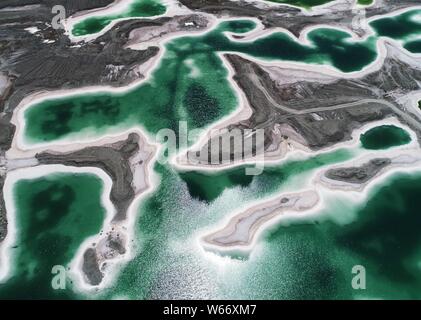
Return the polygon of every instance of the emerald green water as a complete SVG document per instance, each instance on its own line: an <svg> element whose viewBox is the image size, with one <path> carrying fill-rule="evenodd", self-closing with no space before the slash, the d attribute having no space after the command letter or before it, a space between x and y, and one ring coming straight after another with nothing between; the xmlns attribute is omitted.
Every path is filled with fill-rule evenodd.
<svg viewBox="0 0 421 320"><path fill-rule="evenodd" d="M403 13L393 17L380 18L380 19L370 22L370 26L373 28L377 35L386 37L403 42L403 47L407 50L413 53L421 53L420 37L421 27L421 10L415 9Z"/></svg>
<svg viewBox="0 0 421 320"><path fill-rule="evenodd" d="M421 187L421 175L399 174L375 192L366 204L357 207L345 206L340 203L329 210L331 215L343 215L350 211L355 211L356 219L345 225L339 225L319 218L314 221L298 222L286 227L275 228L265 239L267 244L253 265L246 269L250 272L241 279L246 283L249 298L331 299L372 298L395 299L421 299L421 277L420 272L421 253L420 249L421 239L419 228L421 224L419 188ZM363 265L366 269L367 280L366 290L354 290L351 285L353 275L351 271L354 265Z"/></svg>
<svg viewBox="0 0 421 320"><path fill-rule="evenodd" d="M302 7L308 9L317 6L325 4L336 0L267 0L267 1L276 3L293 5L295 6Z"/></svg>
<svg viewBox="0 0 421 320"><path fill-rule="evenodd" d="M73 174L57 173L41 178L18 181L14 188L14 196L17 209L17 241L12 250L13 260L13 276L4 284L0 284L0 299L7 299L21 298L26 299L36 299L47 298L51 299L66 298L73 296L69 289L73 283L67 282L68 290L53 290L51 284L52 276L52 267L56 265L67 267L81 244L86 238L99 232L105 216L105 211L101 204L102 181L94 175L86 174Z"/></svg>
<svg viewBox="0 0 421 320"><path fill-rule="evenodd" d="M418 194L421 183L421 175L397 175L373 194L366 205L356 205L338 195L318 218L293 221L289 224L276 227L259 241L254 254L244 260L217 257L211 260L197 247L196 238L202 228L218 224L226 216L248 205L253 201L273 194L292 183L286 176L291 169L301 177L296 185L298 189L314 168L331 163L327 159L339 161L345 160L340 153L327 155L324 161L314 158L307 161L293 162L277 168L270 168L261 176L256 176L247 185L242 182L228 182L216 199L199 199L189 191L187 179L163 167L156 167L162 179L158 189L142 206L141 215L137 223L137 237L140 242L138 255L123 268L116 283L109 291L97 298L112 298L121 297L141 299L170 298L286 299L399 298L420 297L419 254L421 235L417 231L421 222L418 208L421 204ZM353 265L364 265L367 272L367 290L358 291L351 288L352 270ZM237 169L212 175L217 186L227 179L223 175L235 176ZM196 175L194 179L204 188L211 187L209 177L205 177L202 181ZM342 219L342 223L334 222Z"/></svg>
<svg viewBox="0 0 421 320"><path fill-rule="evenodd" d="M244 179L244 167L206 174L195 172L178 172L158 164L154 168L161 178L157 190L143 201L135 227L137 243L135 258L125 265L110 288L93 296L91 292L86 298L119 298L144 299L168 298L303 299L387 298L397 299L421 298L419 268L421 260L419 227L421 223L419 191L421 187L421 174L397 174L373 191L366 204L356 205L336 193L334 200L327 198L328 207L317 218L295 219L272 228L259 241L251 256L241 259L223 258L210 253L204 254L196 240L205 228L218 224L228 215L250 205L257 200L263 200L285 190L292 192L301 188L308 182L315 169L349 160L355 155L351 150L343 149L302 160L292 160L282 164L266 167L262 175ZM51 264L66 264L84 236L98 231L103 214L99 214L96 221L84 221L82 226L76 218L91 219L86 213L102 212L98 202L100 192L93 196L92 190L100 190L100 183L83 176L94 185L78 190L82 184L81 177L57 175L52 181L41 179L20 182L15 191L19 201L19 216L26 212L34 217L45 216L42 212L46 211L51 215L59 210L68 213L65 224L63 220L40 224L35 218L26 221L26 228L19 233L19 245L24 253L18 253L20 274L31 274L27 269L38 270L28 280L21 276L12 278L7 284L0 287L0 297L15 297L84 298L72 292L71 285L64 291L50 290ZM353 265L364 265L367 273L367 289L358 291L351 288L352 270ZM56 236L51 236L56 229L74 239L74 245L62 246L63 241L54 241ZM67 185L79 195L67 201ZM69 206L85 205L95 202L92 207L72 211ZM194 192L199 188L212 191L198 195ZM83 230L83 225L92 227L88 232Z"/></svg>
<svg viewBox="0 0 421 320"><path fill-rule="evenodd" d="M310 32L309 39L314 43L309 47L293 40L285 33L277 33L252 42L239 42L229 40L223 32L228 31L240 33L252 29L255 25L250 21L224 22L216 29L202 36L177 38L167 43L165 55L149 80L141 84L129 92L118 94L112 94L105 92L87 95L82 95L46 101L31 107L25 113L26 125L24 134L30 141L37 142L52 141L83 130L85 136L94 136L114 128L141 125L150 133L154 133L163 128L177 129L179 120L187 121L190 128L204 127L210 124L233 111L238 103L232 88L227 79L227 71L216 53L228 51L240 52L270 60L285 60L306 62L320 64L331 64L344 72L359 70L376 58L373 38L360 43L349 41L350 35L337 30L322 28Z"/></svg>
<svg viewBox="0 0 421 320"><path fill-rule="evenodd" d="M404 129L391 125L386 125L382 126L379 126L369 130L361 135L360 139L362 144L364 148L369 149L377 150L382 149L386 149L397 146L406 144L410 142L411 138L409 134Z"/></svg>
<svg viewBox="0 0 421 320"><path fill-rule="evenodd" d="M421 254L421 237L419 233L419 227L421 223L419 190L421 186L421 175L417 174L402 174L395 176L393 180L384 184L379 192L362 208L358 211L358 219L353 223L339 231L335 231L335 239L337 244L346 251L354 253L356 258L367 268L368 274L367 282L371 284L367 293L373 295L393 299L403 298L408 299L421 299L421 276L420 272Z"/></svg>
<svg viewBox="0 0 421 320"><path fill-rule="evenodd" d="M101 31L113 21L119 19L139 17L148 17L153 16L160 15L164 14L166 10L165 6L161 4L159 0L133 0L128 9L119 13L111 15L101 16L96 16L89 18L83 20L75 25L72 30L72 34L76 36L80 36L92 34L97 33Z"/></svg>
<svg viewBox="0 0 421 320"><path fill-rule="evenodd" d="M25 112L26 125L24 134L31 142L47 142L66 137L70 134L83 132L84 137L97 136L108 131L140 125L153 134L163 128L168 128L177 131L179 120L187 121L190 129L207 126L233 111L237 104L237 99L227 79L227 71L217 54L223 52L238 52L270 61L281 60L330 65L343 72L351 72L361 70L376 59L376 37L372 36L363 41L354 41L348 33L335 29L319 28L312 31L307 35L312 45L306 45L296 41L285 33L278 32L251 42L231 40L225 35L224 30L240 34L252 30L255 26L254 22L247 20L222 22L217 28L201 36L188 36L174 39L167 43L165 54L159 65L153 72L150 79L128 92L117 94L106 92L49 100L33 106ZM392 18L386 18L373 21L371 25L379 35L395 38L412 36L420 32L419 24L412 21L421 10L413 10ZM397 27L388 27L389 19L396 19ZM406 45L414 45L413 41Z"/></svg>
<svg viewBox="0 0 421 320"><path fill-rule="evenodd" d="M211 173L195 172L179 173L180 178L185 182L190 195L194 198L207 203L211 202L218 198L226 190L231 188L238 187L247 189L253 185L259 189L258 195L262 195L270 193L300 174L304 174L325 165L332 164L350 159L353 154L348 150L340 150L336 152L318 155L308 160L301 160L289 161L281 166L266 166L263 173L257 176L253 176L245 175L245 167L241 167L219 173Z"/></svg>
<svg viewBox="0 0 421 320"><path fill-rule="evenodd" d="M162 298L230 298L233 294L241 298L247 291L236 292L235 287L242 284L235 281L237 271L224 275L217 272L217 266L212 264L196 248L196 234L200 229L220 222L223 217L258 200L274 195L284 188L294 186L298 188L307 182L311 174L318 168L340 161L346 161L352 157L352 152L345 149L304 160L293 160L281 165L266 167L263 174L246 179L243 178L245 167L237 168L207 175L198 172L180 173L159 165L155 165L155 171L161 175L161 181L157 191L141 206L139 219L137 223L137 239L139 239L139 252L134 260L130 261L121 272L117 282L114 287L99 298L127 297L139 299ZM191 188L194 183L196 188L208 191L198 197L197 192ZM225 276L233 279L228 283L222 283Z"/></svg>

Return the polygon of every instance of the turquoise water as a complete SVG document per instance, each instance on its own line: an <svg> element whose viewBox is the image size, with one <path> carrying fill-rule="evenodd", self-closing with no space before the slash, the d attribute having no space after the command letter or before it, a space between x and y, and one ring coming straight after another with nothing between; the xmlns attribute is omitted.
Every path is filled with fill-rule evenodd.
<svg viewBox="0 0 421 320"><path fill-rule="evenodd" d="M188 36L175 39L166 44L166 52L159 66L154 70L150 79L129 92L118 94L111 94L106 92L45 101L30 108L25 113L26 125L24 134L29 141L38 142L52 141L83 131L85 136L95 136L121 127L125 128L140 125L153 134L164 128L169 128L177 131L179 121L187 121L190 129L205 127L233 111L237 104L237 99L227 79L227 71L217 54L221 52L238 52L270 61L281 60L330 65L343 72L351 72L361 70L376 59L376 37L370 37L363 41L354 41L348 33L334 29L322 28L316 29L307 34L312 45L303 45L281 31L248 43L230 39L223 33L228 30L239 34L252 30L255 26L254 22L248 20L240 21L223 22L215 29L201 36ZM371 23L378 35L387 36L392 38L409 37L419 33L421 29L414 29L419 24L411 21L421 10L414 10L396 17L398 25L394 28L388 28L389 18L377 20ZM407 29L399 26L404 22L408 24ZM416 42L405 42L409 46L415 46Z"/></svg>
<svg viewBox="0 0 421 320"><path fill-rule="evenodd" d="M411 138L407 131L399 127L391 125L383 125L371 129L361 135L360 139L362 144L364 148L369 149L375 150L386 149L393 147L402 145L407 144L411 141Z"/></svg>
<svg viewBox="0 0 421 320"><path fill-rule="evenodd" d="M366 203L356 204L337 192L334 199L327 199L328 206L318 218L296 219L272 228L261 238L252 254L241 259L204 252L196 240L204 230L221 222L226 216L285 191L292 192L306 186L317 169L352 159L357 154L345 148L334 152L266 167L261 176L244 176L244 167L216 172L178 172L173 168L156 164L154 169L161 179L156 191L142 202L135 226L136 252L135 258L124 266L111 288L94 296L98 298L117 298L124 297L136 299L171 298L295 299L394 298L420 298L420 218L418 213L421 203L418 194L421 187L421 174L396 174L386 183L374 190ZM25 135L33 141L52 141L89 128L95 136L112 128L141 125L151 134L163 128L177 129L179 120L186 120L191 128L205 127L233 111L238 102L226 78L227 72L216 53L228 51L240 52L267 60L286 60L331 65L345 72L361 69L376 58L374 36L360 43L351 41L348 34L332 29L320 28L310 33L311 46L302 45L281 32L252 42L230 41L222 31L244 33L256 27L252 21L223 22L217 29L197 37L183 37L168 42L164 58L149 80L128 93L114 95L103 93L47 101L32 107L24 114L27 122ZM47 178L19 182L15 189L20 229L15 256L16 275L0 288L0 297L47 298L86 298L73 292L69 281L67 291L51 290L51 267L55 264L67 265L84 238L99 231L105 213L99 201L102 187L98 179L84 175L55 175ZM372 150L401 145L405 142L407 133L384 126L365 133L361 138L364 148ZM352 268L356 265L364 265L367 271L367 290L358 291L351 288ZM387 31L380 31L381 24L376 23L379 35Z"/></svg>
<svg viewBox="0 0 421 320"><path fill-rule="evenodd" d="M332 2L335 0L267 0L267 1L276 3L293 5L295 6L302 7L308 9L317 6Z"/></svg>
<svg viewBox="0 0 421 320"><path fill-rule="evenodd" d="M375 190L366 205L355 205L338 196L318 218L292 221L287 225L281 224L265 234L250 257L240 260L227 257L223 261L212 253L204 254L194 241L201 229L219 223L224 216L249 205L253 201L272 196L285 188L300 188L317 168L334 163L349 160L352 156L346 149L304 160L294 160L281 165L268 167L261 176L255 176L248 182L237 176L239 168L212 174L202 179L198 172L180 173L158 165L154 168L161 178L157 191L146 199L141 207L135 230L138 241L135 258L124 266L112 287L93 297L100 298L208 298L275 299L412 298L420 298L420 280L418 268L421 258L419 248L421 237L418 230L420 224L418 210L420 203L418 192L421 186L421 175L399 174ZM18 277L13 278L0 288L0 296L8 298L77 298L70 285L65 291L51 289L51 265L67 263L84 236L98 232L104 213L99 204L101 184L91 176L56 175L52 177L20 182L15 189L21 216L31 218L23 220L18 246ZM354 291L351 286L351 269L356 264L365 266L367 271L367 290ZM209 197L199 198L189 190L190 178L203 188L214 182L218 185L225 184L223 189ZM340 216L345 216L345 224L336 222ZM74 197L63 197L74 193Z"/></svg>
<svg viewBox="0 0 421 320"><path fill-rule="evenodd" d="M421 20L420 18L421 10L417 9L415 10L410 10L394 17L388 17L379 19L371 22L370 25L378 35L394 39L403 42L403 47L407 50L413 53L421 53L420 37L421 29Z"/></svg>
<svg viewBox="0 0 421 320"><path fill-rule="evenodd" d="M421 257L417 252L421 238L417 230L419 217L417 208L421 205L418 193L421 183L421 175L395 175L393 179L374 192L366 205L356 205L338 196L319 218L293 222L287 227L281 225L271 230L259 243L254 252L248 259L239 260L206 255L198 248L195 239L202 228L217 224L227 215L249 205L251 201L271 195L292 182L284 176L290 169L299 170L315 160L270 169L261 177L256 177L247 185L241 182L230 184L214 199L199 199L190 193L188 187L176 173L163 168L156 168L162 176L162 181L156 193L143 204L137 226L137 236L140 242L137 257L124 267L115 285L100 298L124 297L140 299L161 298L220 298L243 299L333 299L356 298L397 298L420 297L419 291L421 283L417 269ZM364 265L367 271L367 291L358 291L351 288L352 270L353 265ZM303 169L300 181L304 183L310 172ZM214 179L225 179L224 173L214 174ZM333 222L344 216L345 225ZM204 179L202 187L209 186L209 180ZM229 171L230 178L234 172Z"/></svg>
<svg viewBox="0 0 421 320"><path fill-rule="evenodd" d="M264 173L245 181L244 176L245 167L233 169L207 175L198 172L178 173L168 168L157 165L154 170L161 175L161 182L156 192L142 205L137 226L137 239L139 239L139 252L134 260L129 262L124 268L114 287L99 297L108 298L121 296L138 299L163 298L230 298L234 295L238 298L246 297L246 289L236 292L235 287L241 285L241 281L235 275L242 270L233 270L227 275L220 274L217 267L199 252L196 243L196 234L200 229L220 222L223 217L258 200L262 200L275 194L284 188L294 186L298 188L307 182L313 172L318 168L334 163L349 160L353 154L347 150L339 150L334 152L299 161L289 161L285 164L266 167ZM221 283L225 276L232 279L227 284ZM196 192L200 188L207 191L199 196ZM234 263L241 264L241 260ZM195 185L194 192L191 187Z"/></svg>
<svg viewBox="0 0 421 320"><path fill-rule="evenodd" d="M72 30L72 34L76 36L80 36L98 33L101 31L113 21L119 19L139 17L149 17L164 14L166 10L165 6L161 4L159 0L133 0L128 9L116 14L101 16L96 16L89 18L83 20L75 25Z"/></svg>
<svg viewBox="0 0 421 320"><path fill-rule="evenodd" d="M74 296L70 290L53 290L51 284L53 266L60 265L67 268L82 242L88 237L99 233L105 216L105 211L101 204L102 181L94 175L86 174L74 174L56 173L41 178L18 181L14 188L14 197L17 208L17 241L12 250L13 260L13 276L4 284L0 284L0 299L19 299L48 299L68 298ZM66 287L71 288L72 284L69 280Z"/></svg>

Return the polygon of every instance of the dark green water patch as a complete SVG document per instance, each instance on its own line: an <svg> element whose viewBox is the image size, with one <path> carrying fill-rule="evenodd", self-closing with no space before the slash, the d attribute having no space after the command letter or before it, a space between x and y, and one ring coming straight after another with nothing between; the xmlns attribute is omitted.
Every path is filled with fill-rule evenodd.
<svg viewBox="0 0 421 320"><path fill-rule="evenodd" d="M387 149L392 147L406 144L410 142L411 138L407 131L401 128L391 125L386 125L382 126L379 126L369 130L361 135L360 139L362 144L364 148L369 149L377 150L382 149Z"/></svg>
<svg viewBox="0 0 421 320"><path fill-rule="evenodd" d="M180 176L187 184L188 189L191 196L202 201L211 202L220 196L223 191L229 188L240 186L246 187L252 182L253 176L249 175L245 175L244 168L237 168L224 173L225 174L209 174L197 172L180 173Z"/></svg>
<svg viewBox="0 0 421 320"><path fill-rule="evenodd" d="M307 224L293 225L286 227L280 227L275 231L269 234L265 238L267 248L264 254L248 268L244 280L249 282L247 297L251 299L296 299L301 300L348 299L352 297L352 289L344 268L348 262L329 234L325 232L324 228L312 223Z"/></svg>
<svg viewBox="0 0 421 320"><path fill-rule="evenodd" d="M416 40L412 41L408 41L408 42L404 44L404 48L410 52L416 54L417 54L421 53L421 40Z"/></svg>
<svg viewBox="0 0 421 320"><path fill-rule="evenodd" d="M218 102L218 100L209 95L205 87L198 83L192 83L187 89L183 99L183 103L186 107L186 111L187 111L191 120L199 127L203 127L209 123L209 119L216 119L223 111Z"/></svg>
<svg viewBox="0 0 421 320"><path fill-rule="evenodd" d="M127 10L120 13L110 15L106 16L96 16L85 19L75 25L72 30L72 34L76 36L80 36L98 33L101 31L113 21L118 19L140 17L148 17L153 16L160 15L164 14L166 10L165 6L161 4L159 0L134 0Z"/></svg>
<svg viewBox="0 0 421 320"><path fill-rule="evenodd" d="M421 179L419 175L401 174L380 189L358 212L358 219L350 225L345 227L338 233L337 240L339 244L345 248L358 254L367 264L367 268L371 267L370 273L378 273L379 282L383 277L391 282L405 287L405 291L394 290L384 294L399 297L406 297L416 299L421 299L421 276L419 272L419 264L421 260L421 235L419 231L421 224L421 200L419 193L421 186Z"/></svg>
<svg viewBox="0 0 421 320"><path fill-rule="evenodd" d="M211 202L220 196L224 191L234 187L240 187L247 188L253 181L259 186L260 194L269 193L273 191L289 179L299 174L305 173L325 165L347 160L352 156L348 150L343 149L331 153L321 154L310 158L306 160L289 161L279 166L267 165L261 175L254 176L245 174L246 168L251 168L251 165L215 172L187 172L179 173L180 178L186 182L190 195L194 198L207 202Z"/></svg>
<svg viewBox="0 0 421 320"><path fill-rule="evenodd" d="M381 18L370 22L370 25L374 30L378 36L382 36L387 37L404 42L404 48L413 53L420 53L420 49L419 40L413 40L421 34L421 10L417 9L413 9L403 13L396 16L390 17Z"/></svg>
<svg viewBox="0 0 421 320"><path fill-rule="evenodd" d="M374 61L377 55L376 51L374 37L361 42L351 41L351 35L346 32L335 29L325 28L319 28L313 30L307 34L312 45L305 45L291 38L287 33L277 32L250 42L231 41L221 34L221 28L215 31L211 32L204 36L203 40L206 45L211 47L220 52L226 51L243 53L268 60L281 60L320 64L331 65L343 72L351 72L360 70L370 63Z"/></svg>
<svg viewBox="0 0 421 320"><path fill-rule="evenodd" d="M0 299L41 299L46 298L50 299L67 298L74 296L71 290L53 290L51 283L53 277L52 268L56 265L67 267L81 244L86 238L99 232L105 216L105 211L101 204L102 181L95 176L86 174L55 174L32 180L21 180L15 185L14 192L15 203L17 207L17 242L12 250L15 257L12 268L15 272L8 282L0 287ZM67 287L71 287L72 283L67 282Z"/></svg>
<svg viewBox="0 0 421 320"><path fill-rule="evenodd" d="M225 21L220 23L218 27L218 29L222 32L230 32L239 34L249 32L256 28L256 26L257 26L255 22L250 20L232 20L228 21Z"/></svg>
<svg viewBox="0 0 421 320"><path fill-rule="evenodd" d="M215 29L202 36L176 38L166 45L166 53L150 79L128 92L119 94L112 94L106 92L49 100L33 106L25 112L26 125L24 134L33 142L47 142L89 129L88 134L94 135L119 126L127 127L141 124L148 132L155 133L164 127L178 131L178 121L187 121L190 129L206 126L235 110L237 100L232 88L227 79L228 72L216 53L228 51L239 52L269 60L283 60L332 65L345 73L359 70L376 59L375 41L371 38L361 42L350 41L351 36L347 33L335 29L321 28L311 31L308 36L313 45L303 45L284 33L279 32L251 42L231 41L223 31L244 32L254 28L255 22L248 20L241 20L234 22L224 22Z"/></svg>
<svg viewBox="0 0 421 320"><path fill-rule="evenodd" d="M370 5L375 1L373 0L359 0L356 2L360 5Z"/></svg>
<svg viewBox="0 0 421 320"><path fill-rule="evenodd" d="M321 5L335 1L336 0L268 0L266 1L282 4L287 4L295 6L304 8L309 9L313 7Z"/></svg>
<svg viewBox="0 0 421 320"><path fill-rule="evenodd" d="M263 256L258 259L258 267L248 278L253 284L252 288L261 294L256 297L265 298L320 299L346 299L362 297L369 298L400 299L421 299L421 276L419 272L419 264L421 260L421 235L419 231L421 224L421 215L419 211L421 204L419 193L421 186L421 175L399 174L371 195L367 204L356 208L356 218L348 225L338 225L332 222L316 220L312 223L297 223L287 226L281 226L266 235L265 239L268 243L268 248ZM352 268L356 265L362 265L366 270L366 290L353 290L352 285ZM340 207L326 209L341 215ZM275 268L271 265L282 265L283 268ZM283 283L289 281L286 289ZM258 288L264 286L265 292ZM345 211L350 207L343 207ZM287 289L288 295L284 296Z"/></svg>

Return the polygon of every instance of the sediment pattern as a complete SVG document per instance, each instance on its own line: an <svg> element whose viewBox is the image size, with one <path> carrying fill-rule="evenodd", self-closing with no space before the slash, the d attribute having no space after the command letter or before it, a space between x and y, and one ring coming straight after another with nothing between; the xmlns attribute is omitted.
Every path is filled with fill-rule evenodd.
<svg viewBox="0 0 421 320"><path fill-rule="evenodd" d="M98 167L111 177L112 183L110 199L116 211L112 220L82 252L80 269L85 283L91 286L101 286L113 262L130 252L131 231L128 227L131 206L150 186L148 167L156 151L140 133L127 134L110 143L94 142L73 151L61 152L59 146L41 150L33 157L13 144L16 129L11 120L16 110L25 99L30 102L35 95L54 91L98 86L125 87L146 78L162 50L164 41L170 37L204 31L223 17L252 17L261 21L264 29L285 28L299 39L304 29L321 24L335 27L346 28L361 37L370 35L359 19L361 15L352 1L335 1L326 6L304 12L301 8L272 4L262 1L205 0L201 1L181 0L177 3L177 14L156 18L137 19L117 22L108 32L88 40L72 41L64 30L56 30L51 27L53 5L65 5L67 15L82 15L90 10L110 5L113 0L67 1L4 0L0 5L0 245L8 233L3 188L8 171L39 165L60 164L71 167ZM247 130L264 129L264 139L261 145L252 145L249 150L242 150L242 159L261 153L266 157L280 159L293 149L317 152L351 140L356 129L370 123L395 117L421 138L421 115L410 107L404 97L421 89L421 63L419 57L405 52L392 41L384 41L385 53L375 70L343 76L326 68L322 71L253 58L240 53L222 52L223 59L232 70L237 93L245 98L243 108L250 108L250 116L240 119L235 116L223 124L227 130L238 129L242 134ZM234 216L225 227L203 238L204 244L221 250L250 247L263 225L284 214L310 212L319 202L319 194L314 189L297 193L278 195L275 200L264 201ZM388 168L419 165L420 157L403 153L394 157L372 157L358 165L340 166L322 171L320 181L332 189L346 189L343 183L351 185L358 191ZM418 0L397 1L378 0L374 5L365 8L364 17L368 18L420 4ZM210 163L213 142L221 139L219 134L207 141L197 149L189 151L189 155L200 153L198 165L212 167L223 162ZM221 151L221 159L238 159L229 147ZM12 149L23 157L13 158L7 154ZM192 97L212 103L211 97ZM232 36L240 42L244 35ZM241 136L246 140L252 136Z"/></svg>
<svg viewBox="0 0 421 320"><path fill-rule="evenodd" d="M402 61L402 55L392 45L387 45L387 56L381 68L365 76L353 79L340 79L333 76L313 75L318 81L307 81L305 73L299 73L293 68L272 68L261 66L252 61L237 55L230 54L224 55L235 71L234 79L246 97L253 114L247 119L236 123L234 117L231 124L227 125L228 130L263 129L265 133L264 145L257 145L256 150L264 150L268 156L275 150L282 149L282 144L289 146L298 144L315 151L352 139L352 132L364 124L394 116L412 129L421 137L420 115L409 111L406 105L401 104L399 98L413 91L420 90L421 72L420 62L416 59L407 57L407 61ZM219 164L209 162L209 151L216 140L223 136L218 134L200 148L200 165ZM221 151L221 153L230 153L230 149Z"/></svg>
<svg viewBox="0 0 421 320"><path fill-rule="evenodd" d="M84 167L97 167L103 170L112 178L113 182L110 198L117 210L115 220L125 220L127 209L135 197L135 188L132 184L133 180L133 175L130 160L139 150L139 136L136 134L130 134L127 140L117 142L108 146L100 146L88 147L78 151L67 153L59 153L45 152L37 154L36 157L41 164L61 164L69 166ZM142 159L139 161L145 161L148 159Z"/></svg>
<svg viewBox="0 0 421 320"><path fill-rule="evenodd" d="M325 175L328 179L348 182L349 183L365 183L371 179L384 168L391 164L393 162L387 158L377 158L369 161L357 167L349 167L330 169L326 171Z"/></svg>
<svg viewBox="0 0 421 320"><path fill-rule="evenodd" d="M294 194L284 194L273 200L263 203L233 217L225 227L203 238L205 242L216 246L220 248L225 248L246 247L251 244L255 235L261 226L278 216L290 212L299 212L308 210L315 206L320 199L316 191L306 191L305 192Z"/></svg>
<svg viewBox="0 0 421 320"><path fill-rule="evenodd" d="M82 270L88 282L92 285L100 285L104 275L100 268L108 260L126 253L127 237L124 225L128 218L128 209L137 195L145 191L149 186L147 166L153 155L152 151L138 134L132 133L124 140L115 142L107 145L87 147L77 151L65 153L43 152L35 155L40 164L60 164L68 166L85 167L96 167L105 171L112 178L112 185L110 199L116 210L111 226L100 234L100 240L84 252Z"/></svg>

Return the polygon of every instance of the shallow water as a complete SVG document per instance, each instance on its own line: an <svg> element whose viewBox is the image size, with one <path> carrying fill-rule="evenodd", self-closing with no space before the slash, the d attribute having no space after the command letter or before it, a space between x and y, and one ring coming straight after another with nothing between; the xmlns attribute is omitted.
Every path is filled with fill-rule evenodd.
<svg viewBox="0 0 421 320"><path fill-rule="evenodd" d="M217 54L219 52L240 52L269 60L286 60L322 64L331 64L344 71L358 71L376 58L373 38L360 42L349 42L350 35L338 30L322 28L308 33L313 45L302 45L283 33L278 33L250 42L230 41L223 32L228 31L239 33L246 32L254 27L254 23L250 21L223 23L216 29L202 36L177 38L167 43L165 55L149 80L141 84L129 92L120 94L100 93L49 100L33 106L25 112L26 125L24 134L31 142L40 142L51 141L65 137L75 132L86 137L97 136L112 129L142 125L149 133L155 133L161 129L168 128L177 131L179 121L187 121L190 129L207 126L233 111L238 103L232 87L227 80L227 71Z"/></svg>
<svg viewBox="0 0 421 320"><path fill-rule="evenodd" d="M376 0L359 0L356 2L360 5L370 5Z"/></svg>
<svg viewBox="0 0 421 320"><path fill-rule="evenodd" d="M407 131L399 127L391 125L383 125L371 129L361 135L360 139L362 144L364 148L373 150L386 149L393 147L402 145L407 144L411 141L411 138Z"/></svg>
<svg viewBox="0 0 421 320"><path fill-rule="evenodd" d="M94 175L88 174L71 174L57 173L41 178L21 180L14 187L14 197L17 208L16 224L17 228L17 241L12 248L13 261L12 265L13 275L5 284L0 284L0 298L5 299L22 298L26 299L57 298L69 297L73 295L69 290L53 290L51 284L53 266L60 265L67 268L79 247L86 238L99 232L105 217L105 210L101 205L102 181ZM70 281L66 286L71 287Z"/></svg>
<svg viewBox="0 0 421 320"><path fill-rule="evenodd" d="M260 239L251 256L244 258L219 257L212 253L204 253L196 239L203 232L204 228L221 223L222 219L250 205L251 201L274 194L287 185L299 188L309 174L304 170L296 182L280 178L282 172L287 171L288 165L277 168L277 175L272 172L256 178L246 186L239 184L227 185L223 192L211 202L195 198L180 178L171 171L161 170L162 182L158 190L142 207L137 229L139 248L135 259L124 267L114 286L100 297L159 298L220 298L243 299L299 299L386 298L397 298L420 297L419 290L421 283L417 268L421 259L417 252L421 238L416 231L419 226L416 210L421 204L417 194L421 184L421 175L398 174L382 187L375 191L366 205L357 205L344 198L337 196L317 218L281 223ZM367 272L367 289L363 291L354 290L351 285L352 275L351 270L354 265L364 265ZM208 186L210 182L207 177L203 182L203 187ZM301 164L295 164L291 169L299 170ZM346 220L345 225L334 221ZM214 179L222 178L217 174Z"/></svg>
<svg viewBox="0 0 421 320"><path fill-rule="evenodd" d="M226 78L229 73L216 53L229 52L236 52L271 61L279 60L301 62L312 64L330 65L345 73L361 70L376 59L376 37L372 36L363 41L354 41L348 33L336 29L318 28L308 33L309 45L302 44L285 33L277 32L251 42L235 40L230 40L224 32L229 31L239 34L252 30L256 24L248 19L221 23L217 28L199 36L189 36L173 39L167 43L165 55L148 80L127 93L113 94L106 92L48 100L29 108L25 113L26 126L24 134L29 142L48 142L63 138L75 133L85 138L98 136L107 132L139 125L153 135L165 127L177 131L179 121L187 121L190 129L205 127L231 113L237 107L237 98L231 86ZM420 14L420 10L413 10L392 18L386 18L374 21L370 24L380 36L410 39L421 32L418 22L411 21ZM407 40L405 46L416 47L419 42ZM390 25L399 24L393 28L389 26L389 19L397 20Z"/></svg>
<svg viewBox="0 0 421 320"><path fill-rule="evenodd" d="M166 10L165 6L161 4L159 0L133 0L128 9L114 14L102 16L94 16L83 20L75 25L72 30L72 34L76 36L81 36L93 34L97 33L101 31L110 24L114 20L137 17L149 17L164 14Z"/></svg>
<svg viewBox="0 0 421 320"><path fill-rule="evenodd" d="M417 9L414 10L410 10L396 16L381 18L371 22L369 27L373 28L377 35L390 38L401 42L405 49L412 53L421 53L420 37L421 27L421 10Z"/></svg>
<svg viewBox="0 0 421 320"><path fill-rule="evenodd" d="M293 5L296 6L305 8L309 9L310 8L328 3L335 1L336 0L267 0L267 1L276 3Z"/></svg>

